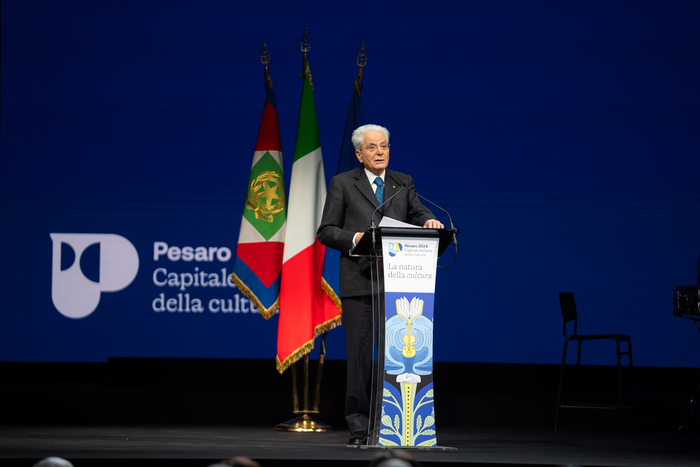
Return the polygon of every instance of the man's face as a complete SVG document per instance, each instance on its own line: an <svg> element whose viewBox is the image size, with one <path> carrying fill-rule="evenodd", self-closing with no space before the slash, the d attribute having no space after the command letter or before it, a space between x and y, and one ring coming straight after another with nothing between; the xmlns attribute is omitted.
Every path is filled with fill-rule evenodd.
<svg viewBox="0 0 700 467"><path fill-rule="evenodd" d="M362 150L356 150L356 156L366 169L378 176L387 168L389 160L389 150L387 141L383 133L379 131L368 131L364 136Z"/></svg>

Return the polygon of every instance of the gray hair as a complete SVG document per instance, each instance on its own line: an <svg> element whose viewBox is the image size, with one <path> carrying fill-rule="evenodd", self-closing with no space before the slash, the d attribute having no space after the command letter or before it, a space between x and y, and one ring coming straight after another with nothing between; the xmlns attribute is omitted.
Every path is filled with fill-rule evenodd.
<svg viewBox="0 0 700 467"><path fill-rule="evenodd" d="M67 460L59 457L48 457L35 464L34 467L73 467L73 464Z"/></svg>
<svg viewBox="0 0 700 467"><path fill-rule="evenodd" d="M396 458L392 458L381 461L377 466L378 467L412 467L412 465L407 461L402 459Z"/></svg>
<svg viewBox="0 0 700 467"><path fill-rule="evenodd" d="M352 136L352 143L356 150L361 150L365 134L370 131L377 131L383 133L386 139L386 142L389 143L389 131L384 127L377 125L372 124L368 124L359 127L353 131Z"/></svg>

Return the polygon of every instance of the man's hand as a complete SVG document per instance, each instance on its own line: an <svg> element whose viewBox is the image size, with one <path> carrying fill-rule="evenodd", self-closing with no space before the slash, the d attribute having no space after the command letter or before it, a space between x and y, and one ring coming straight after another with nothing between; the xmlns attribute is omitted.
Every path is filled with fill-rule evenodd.
<svg viewBox="0 0 700 467"><path fill-rule="evenodd" d="M363 236L364 234L364 232L358 232L360 233L356 233L354 239L354 245L357 245Z"/></svg>
<svg viewBox="0 0 700 467"><path fill-rule="evenodd" d="M425 226L424 224L423 228L442 229L445 228L443 224L437 220L433 219L426 221Z"/></svg>

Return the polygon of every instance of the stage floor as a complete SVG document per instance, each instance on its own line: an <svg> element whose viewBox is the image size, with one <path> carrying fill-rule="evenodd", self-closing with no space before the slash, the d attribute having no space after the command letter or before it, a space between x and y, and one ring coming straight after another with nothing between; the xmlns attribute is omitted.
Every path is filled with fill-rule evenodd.
<svg viewBox="0 0 700 467"><path fill-rule="evenodd" d="M277 465L334 466L364 466L382 450L348 448L345 444L349 435L344 431L308 434L280 432L264 427L218 426L142 426L0 426L0 465L15 465L32 466L37 460L50 456L59 456L71 460L75 467L93 466L150 465L207 466L215 461L241 455L257 460L264 467ZM555 434L551 431L503 429L462 429L449 428L438 431L439 445L457 448L449 451L409 450L425 466L449 463L465 465L517 465L548 466L552 465L609 466L700 466L700 434L694 429L678 439L669 434L573 431Z"/></svg>

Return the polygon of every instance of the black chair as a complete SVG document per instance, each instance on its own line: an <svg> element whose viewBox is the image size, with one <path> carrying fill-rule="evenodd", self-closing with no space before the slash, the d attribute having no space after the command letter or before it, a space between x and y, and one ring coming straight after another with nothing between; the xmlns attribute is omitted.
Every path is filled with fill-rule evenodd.
<svg viewBox="0 0 700 467"><path fill-rule="evenodd" d="M564 343L559 385L555 426L555 434L558 430L560 408L575 409L619 409L620 415L620 428L623 432L623 410L632 406L623 406L621 355L627 355L630 369L630 386L632 395L634 399L634 388L632 375L633 363L631 337L625 334L577 334L577 312L573 293L566 293L559 293L559 297L563 319L563 332L566 339ZM618 404L590 404L578 403L578 381L581 358L582 341L612 339L616 342L618 386L619 398ZM562 404L562 391L564 371L566 365L567 347L570 341L578 341L578 348L576 368L576 396L573 404ZM572 335L567 335L567 323L573 322L573 331ZM621 342L626 342L628 351L621 351Z"/></svg>

